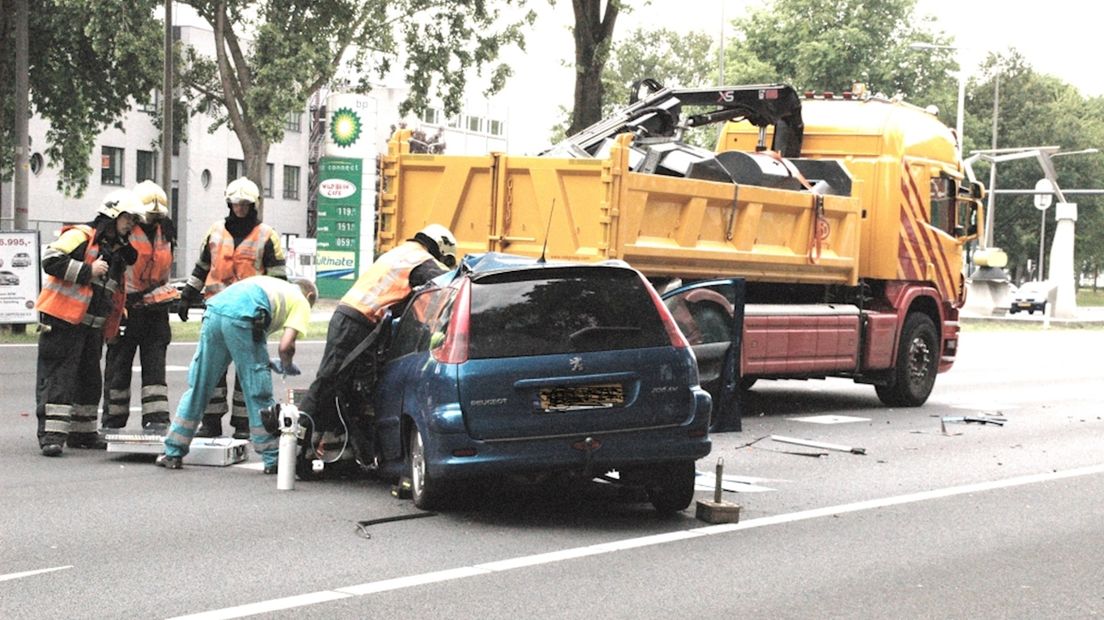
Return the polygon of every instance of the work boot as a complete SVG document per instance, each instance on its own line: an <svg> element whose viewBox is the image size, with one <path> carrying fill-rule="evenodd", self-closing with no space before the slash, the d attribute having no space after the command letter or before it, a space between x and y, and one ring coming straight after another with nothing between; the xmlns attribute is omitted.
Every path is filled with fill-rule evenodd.
<svg viewBox="0 0 1104 620"><path fill-rule="evenodd" d="M182 468L182 457L174 456L169 456L165 454L160 454L155 461L155 464L166 469L175 470Z"/></svg>
<svg viewBox="0 0 1104 620"><path fill-rule="evenodd" d="M234 430L232 434L232 439L243 439L247 440L250 439L250 433L247 420L244 424L234 424Z"/></svg>
<svg viewBox="0 0 1104 620"><path fill-rule="evenodd" d="M69 433L66 441L66 445L71 448L101 450L106 449L107 445L106 441L97 433L93 432L89 433Z"/></svg>
<svg viewBox="0 0 1104 620"><path fill-rule="evenodd" d="M264 466L263 473L266 475L273 475L278 473L278 464L274 464L266 465Z"/></svg>
<svg viewBox="0 0 1104 620"><path fill-rule="evenodd" d="M195 437L206 438L220 437L222 435L221 424L221 416L217 415L205 415L200 426L197 430Z"/></svg>
<svg viewBox="0 0 1104 620"><path fill-rule="evenodd" d="M55 443L49 443L41 446L41 452L43 456L52 457L57 457L62 455L63 451L62 445Z"/></svg>

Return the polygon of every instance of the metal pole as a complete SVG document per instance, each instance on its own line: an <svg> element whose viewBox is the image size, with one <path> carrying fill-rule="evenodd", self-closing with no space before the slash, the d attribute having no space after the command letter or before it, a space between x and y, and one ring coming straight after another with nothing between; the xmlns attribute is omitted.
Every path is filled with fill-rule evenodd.
<svg viewBox="0 0 1104 620"><path fill-rule="evenodd" d="M725 68L724 45L725 21L725 4L726 0L720 0L720 12L721 16L720 23L719 50L719 79L718 84L721 85L725 84Z"/></svg>
<svg viewBox="0 0 1104 620"><path fill-rule="evenodd" d="M958 83L958 89L956 119L956 131L958 143L958 155L961 160L964 146L964 104L966 85L966 76L965 69L960 58L960 67Z"/></svg>
<svg viewBox="0 0 1104 620"><path fill-rule="evenodd" d="M994 239L994 228L995 222L994 209L995 205L996 161L991 161L989 184L989 192L986 213L985 246L987 248L992 246ZM996 151L998 140L999 94L1000 73L996 73L994 83L994 96L992 122L992 131L991 148Z"/></svg>
<svg viewBox="0 0 1104 620"><path fill-rule="evenodd" d="M15 130L13 208L13 229L26 229L28 225L29 117L29 77L28 73L29 51L29 23L28 0L15 0L15 55L14 96Z"/></svg>
<svg viewBox="0 0 1104 620"><path fill-rule="evenodd" d="M172 170L173 120L173 87L172 78L173 56L172 17L172 0L164 0L164 63L162 109L162 136L161 184L171 203L172 197ZM168 212L173 213L171 204Z"/></svg>
<svg viewBox="0 0 1104 620"><path fill-rule="evenodd" d="M1043 281L1045 272L1043 260L1044 258L1044 249L1046 225L1045 224L1047 210L1042 210L1041 215L1041 229L1039 247L1038 278L1037 276L1036 281Z"/></svg>

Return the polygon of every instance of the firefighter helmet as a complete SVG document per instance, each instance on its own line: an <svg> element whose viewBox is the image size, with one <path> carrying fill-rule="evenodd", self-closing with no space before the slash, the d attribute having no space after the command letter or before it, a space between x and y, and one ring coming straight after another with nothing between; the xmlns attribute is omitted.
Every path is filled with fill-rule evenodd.
<svg viewBox="0 0 1104 620"><path fill-rule="evenodd" d="M132 190L139 201L144 205L146 214L157 215L163 216L167 215L168 211L167 207L168 201L165 191L157 184L151 180L145 180L135 186Z"/></svg>
<svg viewBox="0 0 1104 620"><path fill-rule="evenodd" d="M140 219L145 209L141 202L135 194L131 190L119 189L111 192L105 197L97 211L98 214L104 215L112 219L116 219L121 213L130 213L134 219Z"/></svg>
<svg viewBox="0 0 1104 620"><path fill-rule="evenodd" d="M228 204L247 202L256 205L259 199L260 193L257 185L246 177L240 177L227 185L225 193L225 199Z"/></svg>
<svg viewBox="0 0 1104 620"><path fill-rule="evenodd" d="M457 245L456 239L449 229L439 224L430 224L419 231L415 236L415 240L421 242L439 260L451 268L456 263Z"/></svg>

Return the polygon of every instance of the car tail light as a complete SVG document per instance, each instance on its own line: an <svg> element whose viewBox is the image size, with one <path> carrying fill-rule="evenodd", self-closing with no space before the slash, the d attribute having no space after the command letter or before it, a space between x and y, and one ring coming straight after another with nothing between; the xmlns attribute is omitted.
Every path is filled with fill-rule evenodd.
<svg viewBox="0 0 1104 620"><path fill-rule="evenodd" d="M453 307L453 311L448 324L446 337L443 343L432 351L433 358L440 363L458 364L467 361L469 352L470 304L470 281L466 281L462 284Z"/></svg>
<svg viewBox="0 0 1104 620"><path fill-rule="evenodd" d="M643 275L640 275L641 279L646 288L649 293L669 338L672 346L675 348L689 348L688 342L678 327L669 311L659 295Z"/></svg>

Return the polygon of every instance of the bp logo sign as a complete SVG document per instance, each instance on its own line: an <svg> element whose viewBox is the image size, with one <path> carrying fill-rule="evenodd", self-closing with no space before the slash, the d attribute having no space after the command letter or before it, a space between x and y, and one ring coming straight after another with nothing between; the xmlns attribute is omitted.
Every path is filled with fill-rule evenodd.
<svg viewBox="0 0 1104 620"><path fill-rule="evenodd" d="M331 137L334 143L341 147L348 147L356 143L360 136L362 129L361 122L358 115L351 109L342 107L336 110L331 117L330 129Z"/></svg>

